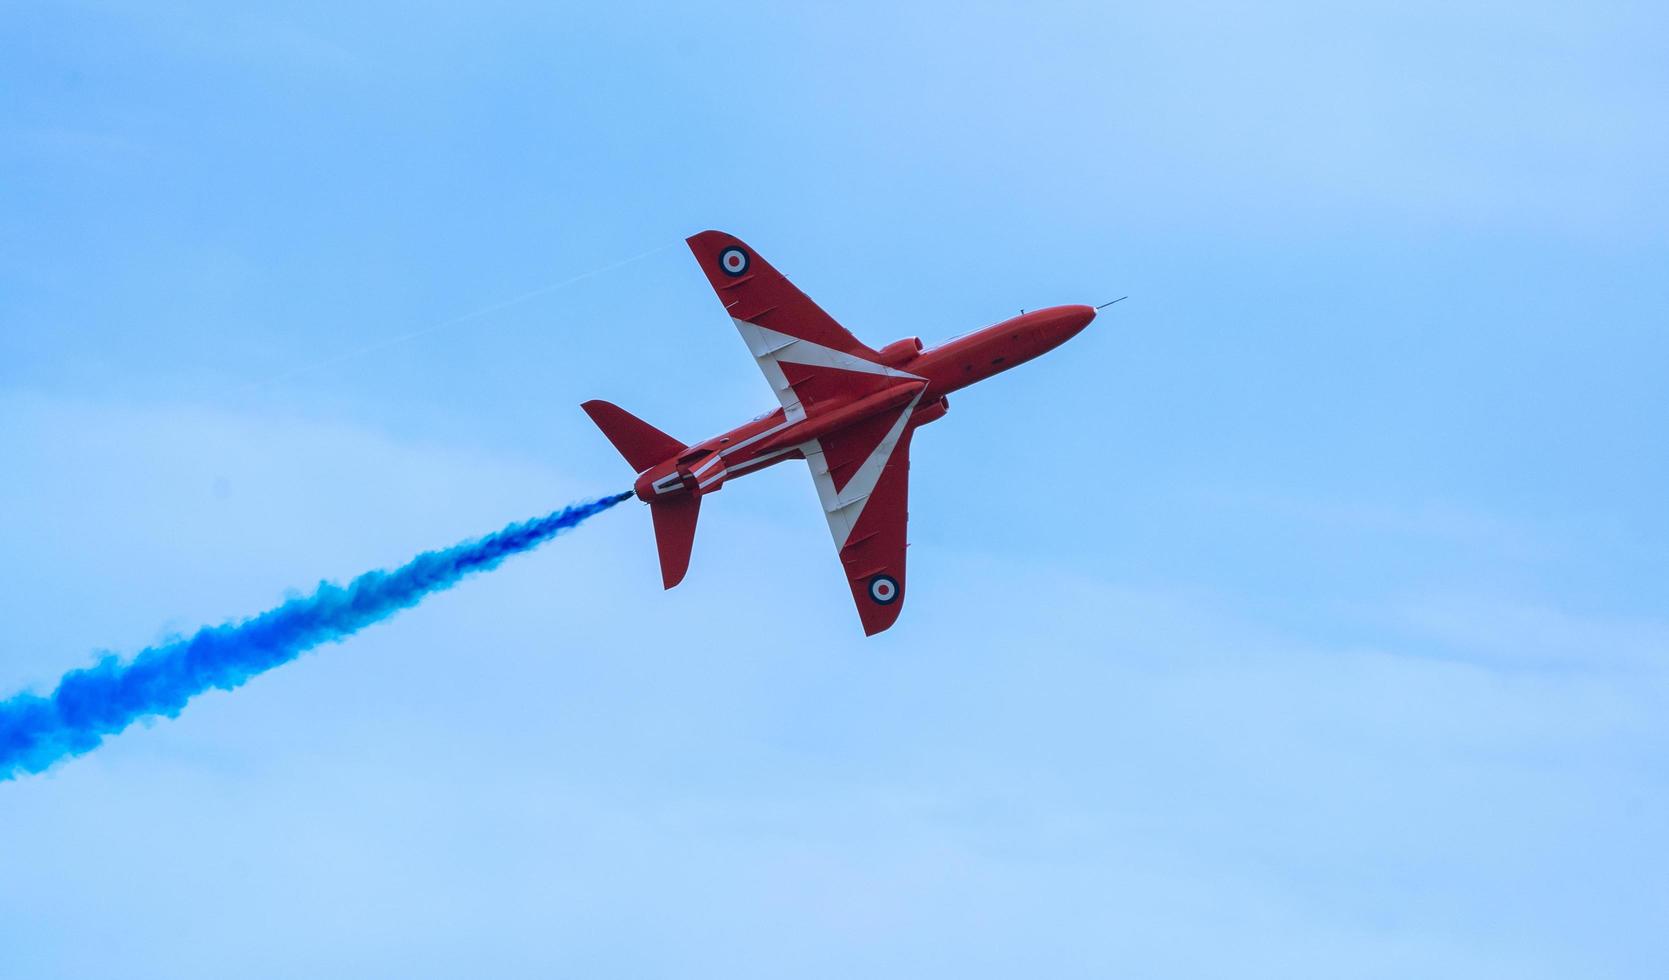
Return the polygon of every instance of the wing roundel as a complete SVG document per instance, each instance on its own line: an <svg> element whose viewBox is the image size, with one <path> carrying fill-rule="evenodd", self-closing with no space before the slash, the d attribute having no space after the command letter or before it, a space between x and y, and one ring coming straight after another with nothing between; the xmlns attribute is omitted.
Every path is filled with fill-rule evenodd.
<svg viewBox="0 0 1669 980"><path fill-rule="evenodd" d="M895 415L880 415L802 445L866 635L872 635L893 626L902 609L907 541L910 438L916 401Z"/></svg>
<svg viewBox="0 0 1669 980"><path fill-rule="evenodd" d="M917 405L926 387L923 379L884 364L876 351L861 343L744 242L723 232L705 231L688 239L689 247L783 407L786 427L817 413L821 404L848 404L910 381L914 395L907 405L847 425L797 446L807 460L866 635L873 635L892 626L901 611L905 581L909 444Z"/></svg>
<svg viewBox="0 0 1669 980"><path fill-rule="evenodd" d="M908 509L909 432L907 428L890 453L874 485L866 495L853 521L849 535L839 554L865 634L873 635L892 627L902 611L905 585ZM835 528L835 514L829 514L831 530Z"/></svg>

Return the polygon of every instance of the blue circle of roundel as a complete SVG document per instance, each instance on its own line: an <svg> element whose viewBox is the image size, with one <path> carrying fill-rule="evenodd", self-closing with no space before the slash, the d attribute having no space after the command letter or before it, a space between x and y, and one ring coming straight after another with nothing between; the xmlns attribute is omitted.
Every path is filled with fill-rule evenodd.
<svg viewBox="0 0 1669 980"><path fill-rule="evenodd" d="M899 591L896 581L888 575L876 575L869 581L868 590L871 599L880 605L889 605L898 599Z"/></svg>
<svg viewBox="0 0 1669 980"><path fill-rule="evenodd" d="M750 264L750 258L743 249L732 246L722 250L719 255L719 264L722 271L729 276L736 277L746 273Z"/></svg>

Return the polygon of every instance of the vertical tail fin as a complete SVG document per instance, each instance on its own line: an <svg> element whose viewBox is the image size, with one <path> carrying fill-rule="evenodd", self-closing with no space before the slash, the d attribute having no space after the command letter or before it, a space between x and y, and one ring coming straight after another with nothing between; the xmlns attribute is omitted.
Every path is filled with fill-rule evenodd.
<svg viewBox="0 0 1669 980"><path fill-rule="evenodd" d="M639 473L678 454L685 448L684 444L609 402L592 399L582 404L582 408L632 467Z"/></svg>
<svg viewBox="0 0 1669 980"><path fill-rule="evenodd" d="M687 446L607 401L591 400L581 406L636 472L640 473L679 454ZM692 492L652 501L650 506L665 589L671 589L683 579L688 569L700 504L700 497Z"/></svg>

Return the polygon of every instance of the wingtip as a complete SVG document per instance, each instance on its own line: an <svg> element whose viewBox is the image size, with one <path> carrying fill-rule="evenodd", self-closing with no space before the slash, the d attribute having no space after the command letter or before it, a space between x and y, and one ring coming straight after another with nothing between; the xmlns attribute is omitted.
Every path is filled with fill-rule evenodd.
<svg viewBox="0 0 1669 980"><path fill-rule="evenodd" d="M860 618L866 638L886 631L896 624L902 611L902 602L895 601L885 606L870 605L866 607L860 607Z"/></svg>
<svg viewBox="0 0 1669 980"><path fill-rule="evenodd" d="M707 229L688 236L685 240L692 248L701 242L714 239L735 240L735 236L716 229Z"/></svg>
<svg viewBox="0 0 1669 980"><path fill-rule="evenodd" d="M864 623L863 627L866 638L873 637L890 629L897 621L897 617L882 623L873 624L869 623Z"/></svg>

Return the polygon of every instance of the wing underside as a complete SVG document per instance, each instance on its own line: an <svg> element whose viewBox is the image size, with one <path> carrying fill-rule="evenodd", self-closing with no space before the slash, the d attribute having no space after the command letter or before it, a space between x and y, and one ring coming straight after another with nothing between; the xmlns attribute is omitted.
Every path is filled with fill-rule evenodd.
<svg viewBox="0 0 1669 980"><path fill-rule="evenodd" d="M901 411L880 415L802 445L866 635L873 635L893 625L902 609L907 544L910 420L916 404L914 400Z"/></svg>
<svg viewBox="0 0 1669 980"><path fill-rule="evenodd" d="M707 230L687 240L715 292L786 413L787 422L801 421L820 404L866 395L913 376L881 364L878 353L852 335L741 240L721 232Z"/></svg>
<svg viewBox="0 0 1669 980"><path fill-rule="evenodd" d="M871 636L892 626L901 611L905 578L909 452L912 416L926 386L921 378L882 364L878 353L856 339L738 238L709 230L690 238L687 242L785 412L784 428L817 413L820 407L842 405L908 382L918 383L909 402L798 445L807 461L866 634Z"/></svg>

